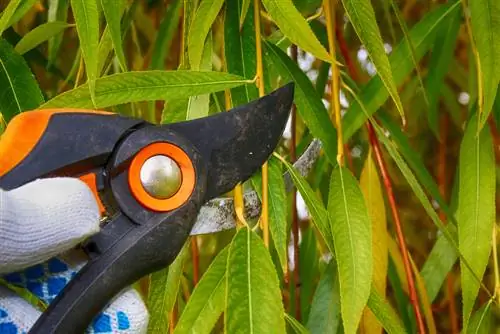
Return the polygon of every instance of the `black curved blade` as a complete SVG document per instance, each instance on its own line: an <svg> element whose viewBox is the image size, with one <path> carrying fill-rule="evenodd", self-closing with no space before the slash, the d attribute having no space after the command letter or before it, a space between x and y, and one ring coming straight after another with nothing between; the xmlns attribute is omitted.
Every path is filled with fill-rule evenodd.
<svg viewBox="0 0 500 334"><path fill-rule="evenodd" d="M259 99L249 103L215 115L190 121L171 124L164 126L180 133L193 143L208 163L208 187L206 200L216 197L234 188L238 183L246 180L258 170L268 159L278 144L283 132L290 113L294 95L294 84L290 83Z"/></svg>

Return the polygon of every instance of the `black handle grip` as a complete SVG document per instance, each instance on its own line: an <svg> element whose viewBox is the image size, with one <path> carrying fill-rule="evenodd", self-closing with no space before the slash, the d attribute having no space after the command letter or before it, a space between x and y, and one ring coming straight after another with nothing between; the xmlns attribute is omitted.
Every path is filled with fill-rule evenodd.
<svg viewBox="0 0 500 334"><path fill-rule="evenodd" d="M189 235L189 231L196 216L197 208L193 203L189 203L173 213L156 216L142 225L137 225L132 222L122 213L119 218L108 225L110 234L117 234L113 229L118 228L123 236L111 245L101 254L90 260L70 282L49 306L30 330L29 334L56 334L83 333L91 323L94 318L107 304L116 295L125 288L142 277L148 274L170 265L178 254ZM97 235L101 238L106 235L106 230Z"/></svg>

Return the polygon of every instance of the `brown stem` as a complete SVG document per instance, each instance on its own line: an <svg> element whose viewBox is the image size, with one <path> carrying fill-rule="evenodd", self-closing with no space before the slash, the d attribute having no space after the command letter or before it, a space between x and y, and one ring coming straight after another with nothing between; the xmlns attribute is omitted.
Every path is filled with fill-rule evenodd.
<svg viewBox="0 0 500 334"><path fill-rule="evenodd" d="M370 142L376 157L377 162L383 179L384 185L389 202L393 219L395 223L398 241L403 260L405 272L408 283L409 297L415 313L419 333L425 333L425 328L421 312L419 306L418 297L408 255L408 252L404 238L396 202L394 197L392 185L381 151L378 139L375 133L373 126L370 122L366 123ZM354 81L359 81L359 76L349 53L348 47L344 38L341 28L337 25L336 30L337 39L339 42L339 48L346 64L349 74Z"/></svg>
<svg viewBox="0 0 500 334"><path fill-rule="evenodd" d="M294 276L293 283L295 286L295 318L300 321L301 317L300 296L300 287L299 254L299 247L298 243L299 235L299 225L296 207L296 189L294 188L292 192L292 230L293 238L294 260L294 268L293 272ZM296 106L293 104L291 115L291 131L290 156L292 163L296 161ZM292 59L297 63L298 53L297 46L293 44L291 51ZM292 282L289 280L289 285L290 295L292 292Z"/></svg>
<svg viewBox="0 0 500 334"><path fill-rule="evenodd" d="M193 273L193 288L196 286L199 280L199 254L196 235L191 238L191 251L192 255Z"/></svg>
<svg viewBox="0 0 500 334"><path fill-rule="evenodd" d="M449 127L449 117L447 113L444 113L441 118L440 130L441 136L441 140L439 144L438 159L438 184L440 193L443 198L446 198L447 194L447 184L446 180L447 170L446 158L447 146L447 139ZM452 334L459 334L458 321L458 317L455 303L454 292L454 280L453 276L450 272L447 276L446 292L448 300L448 310L450 319ZM446 216L443 210L440 210L439 215L444 224L446 224Z"/></svg>

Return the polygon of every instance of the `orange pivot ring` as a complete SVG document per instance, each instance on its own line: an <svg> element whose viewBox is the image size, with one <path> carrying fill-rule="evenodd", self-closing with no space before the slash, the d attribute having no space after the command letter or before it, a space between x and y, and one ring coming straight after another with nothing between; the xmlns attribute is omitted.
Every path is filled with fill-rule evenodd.
<svg viewBox="0 0 500 334"><path fill-rule="evenodd" d="M195 172L193 164L187 154L180 148L170 143L163 142L159 142L148 145L136 154L131 163L128 176L128 183L133 196L140 203L148 209L159 212L165 212L173 210L183 205L188 199L194 190L195 184ZM148 159L159 155L166 156L175 161L181 171L181 183L180 187L175 194L168 198L162 199L154 197L147 192L141 181L141 168Z"/></svg>

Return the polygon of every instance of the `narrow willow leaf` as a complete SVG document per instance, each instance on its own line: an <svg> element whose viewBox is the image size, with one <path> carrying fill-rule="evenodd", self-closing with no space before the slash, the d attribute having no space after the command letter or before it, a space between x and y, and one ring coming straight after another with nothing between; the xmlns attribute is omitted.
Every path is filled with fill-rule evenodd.
<svg viewBox="0 0 500 334"><path fill-rule="evenodd" d="M295 94L294 101L297 107L297 110L307 126L315 137L321 140L325 153L332 164L336 164L337 144L336 131L332 123L320 96L315 89L307 76L292 59L287 56L281 49L265 41L264 55L265 61L271 64L267 66L274 66L282 77L284 81L295 81Z"/></svg>
<svg viewBox="0 0 500 334"><path fill-rule="evenodd" d="M12 16L9 21L8 26L11 26L20 21L26 13L31 9L36 2L36 0L21 0L13 15Z"/></svg>
<svg viewBox="0 0 500 334"><path fill-rule="evenodd" d="M228 257L229 246L226 246L223 250L219 252L199 281L189 299L179 319L174 331L174 334L194 333L201 334L210 332L222 313L224 308L226 285L226 269Z"/></svg>
<svg viewBox="0 0 500 334"><path fill-rule="evenodd" d="M7 123L17 114L29 110L34 109L44 102L43 95L30 69L22 56L15 52L14 48L4 39L0 39L0 87L2 87L2 92L0 95L0 116Z"/></svg>
<svg viewBox="0 0 500 334"><path fill-rule="evenodd" d="M454 56L455 46L461 22L461 13L457 10L447 23L442 25L437 34L433 49L431 55L428 72L425 85L426 92L429 104L427 110L427 115L429 126L434 132L439 139L439 129L438 104L444 82L445 75L448 71L451 60Z"/></svg>
<svg viewBox="0 0 500 334"><path fill-rule="evenodd" d="M48 22L44 24L38 26L25 35L20 41L16 44L15 49L21 55L27 52L56 35L60 33L69 27L74 26L65 22L57 21L53 22Z"/></svg>
<svg viewBox="0 0 500 334"><path fill-rule="evenodd" d="M242 0L226 1L226 9L224 25L224 54L228 72L234 74L239 75L248 79L253 79L256 74L256 58L255 35L255 30L253 22L253 11L249 11L243 24L243 27L240 31L239 22L239 13L241 12ZM253 82L239 87L231 89L231 97L233 108L245 104L255 99L259 96L257 88Z"/></svg>
<svg viewBox="0 0 500 334"><path fill-rule="evenodd" d="M313 334L332 333L337 333L341 324L340 307L340 290L336 264L332 258L322 275L312 301L311 304L311 310L308 318L307 325L308 330Z"/></svg>
<svg viewBox="0 0 500 334"><path fill-rule="evenodd" d="M399 316L400 316L405 327L410 333L415 333L417 328L415 316L412 307L411 303L408 296L407 284L406 284L399 278L404 277L404 268L402 274L395 265L395 262L391 250L390 255L390 259L388 269L388 280L391 287L393 297L396 305L395 304Z"/></svg>
<svg viewBox="0 0 500 334"><path fill-rule="evenodd" d="M426 321L429 334L437 334L436 326L433 315L433 312L426 288L424 282L412 257L410 255L411 266L412 264L412 269L416 284L421 308L423 310L424 316Z"/></svg>
<svg viewBox="0 0 500 334"><path fill-rule="evenodd" d="M178 99L214 92L237 86L247 81L238 76L222 72L192 71L185 71L143 71L119 73L100 78L96 82L96 108L102 108L125 103L143 101ZM43 107L59 107L70 106L74 108L88 108L92 107L87 83L75 89L63 93L48 101Z"/></svg>
<svg viewBox="0 0 500 334"><path fill-rule="evenodd" d="M101 0L102 7L110 33L112 41L116 56L121 67L123 71L127 71L127 65L124 54L121 33L121 17L125 8L125 4L124 0Z"/></svg>
<svg viewBox="0 0 500 334"><path fill-rule="evenodd" d="M318 58L324 61L331 62L331 58L328 52L318 40L306 20L296 8L291 0L262 0L263 5L270 16L275 22L285 36L291 41L303 50L309 52Z"/></svg>
<svg viewBox="0 0 500 334"><path fill-rule="evenodd" d="M269 215L269 227L271 234L281 265L283 272L287 272L287 234L288 236L287 219L286 194L281 163L277 158L271 157L268 162L268 179ZM262 200L262 178L261 173L258 173L252 182L260 200Z"/></svg>
<svg viewBox="0 0 500 334"><path fill-rule="evenodd" d="M450 272L458 258L458 255L456 251L453 247L447 240L445 236L441 234L434 245L427 258L420 272L425 285L430 302L434 301L444 283L449 272ZM449 223L446 227L456 241L458 237L456 227Z"/></svg>
<svg viewBox="0 0 500 334"><path fill-rule="evenodd" d="M48 12L47 21L50 22L58 21L63 22L67 22L67 18L69 5L69 0L49 0L48 5ZM56 62L59 49L63 38L63 34L59 33L58 35L54 36L48 40L47 60L49 69Z"/></svg>
<svg viewBox="0 0 500 334"><path fill-rule="evenodd" d="M389 333L399 334L407 332L403 326L401 321L395 311L388 302L373 289L372 290L368 300L367 304L370 309L377 318L382 325L385 330Z"/></svg>
<svg viewBox="0 0 500 334"><path fill-rule="evenodd" d="M98 65L98 60L97 55L99 40L99 17L98 8L96 0L71 0L71 5L75 21L85 66L88 84L87 89L89 91L94 107L98 108L95 94Z"/></svg>
<svg viewBox="0 0 500 334"><path fill-rule="evenodd" d="M184 0L173 0L168 6L164 17L162 20L157 32L152 53L150 69L163 69L166 55L171 46L174 35L178 26L181 15L179 14Z"/></svg>
<svg viewBox="0 0 500 334"><path fill-rule="evenodd" d="M310 311L312 297L317 284L316 279L320 274L318 266L319 257L318 250L318 241L316 237L314 227L309 225L307 228L301 229L301 240L299 246L299 272L301 281L300 290L301 322L307 323Z"/></svg>
<svg viewBox="0 0 500 334"><path fill-rule="evenodd" d="M280 158L290 175L293 182L303 198L308 210L312 217L312 221L320 233L330 252L333 254L334 252L332 233L330 229L328 217L328 213L323 204L304 177L299 174L292 165L282 158Z"/></svg>
<svg viewBox="0 0 500 334"><path fill-rule="evenodd" d="M11 19L19 5L22 0L11 0L1 14L0 19L0 36L3 34L4 30L8 28Z"/></svg>
<svg viewBox="0 0 500 334"><path fill-rule="evenodd" d="M495 217L495 177L495 160L491 135L489 128L485 128L477 136L478 126L477 113L470 120L465 131L460 150L459 163L460 175L459 180L458 225L459 247L464 257L471 265L476 275L481 278L484 274L491 251L491 239ZM479 290L479 284L464 267L461 260L461 281L463 304L463 317L464 323L463 328L467 329L469 318Z"/></svg>
<svg viewBox="0 0 500 334"><path fill-rule="evenodd" d="M203 47L205 44L205 40L211 27L222 7L224 0L202 0L196 12L190 27L188 37L188 46L189 62L192 69L196 69L199 65L201 61L203 51Z"/></svg>
<svg viewBox="0 0 500 334"><path fill-rule="evenodd" d="M287 313L285 313L285 318L288 323L293 330L294 333L299 334L306 334L310 333L307 328L306 328L297 320L292 316Z"/></svg>
<svg viewBox="0 0 500 334"><path fill-rule="evenodd" d="M404 110L397 90L397 86L393 77L393 73L383 43L377 23L374 11L372 6L370 0L342 0L345 10L350 22L366 49L377 71L378 76L394 101L401 116L404 120Z"/></svg>
<svg viewBox="0 0 500 334"><path fill-rule="evenodd" d="M369 216L363 196L357 181L350 171L343 167L336 167L332 173L330 184L330 188L328 204L328 211L334 243L339 275L341 302L341 311L344 328L347 333L354 333L358 327L364 309L370 294L373 272L371 220Z"/></svg>
<svg viewBox="0 0 500 334"><path fill-rule="evenodd" d="M166 101L163 109L162 114L161 123L163 124L174 123L186 120L187 111L189 102L189 98L185 99L173 99Z"/></svg>
<svg viewBox="0 0 500 334"><path fill-rule="evenodd" d="M413 44L415 52L416 59L418 62L430 48L435 40L436 33L442 25L448 23L450 18L461 10L460 1L456 0L454 2L437 7L416 23L410 31L409 37ZM364 87L359 96L364 105L364 109L371 115L377 111L386 101L389 95L378 73ZM401 85L413 68L413 63L409 54L409 50L406 39L395 47L389 58L392 69L395 85ZM358 101L354 101L350 105L343 119L343 134L345 143L358 130L364 125L367 119L367 115L363 111L363 107Z"/></svg>
<svg viewBox="0 0 500 334"><path fill-rule="evenodd" d="M229 251L227 267L227 285L225 319L225 328L227 333L285 333L285 327L284 312L278 278L270 255L261 238L247 227L239 229L232 242Z"/></svg>
<svg viewBox="0 0 500 334"><path fill-rule="evenodd" d="M202 94L204 95L193 96L189 98L188 106L187 110L186 119L188 120L205 117L208 115L209 111L210 95L208 94ZM198 68L193 69L204 71L208 71L212 70L212 36L210 33L206 40L205 46L203 50L203 54L201 62Z"/></svg>
<svg viewBox="0 0 500 334"><path fill-rule="evenodd" d="M470 334L489 334L493 332L491 326L492 319L491 304L491 300L484 305L479 308L472 316L470 319L469 327L465 333Z"/></svg>
<svg viewBox="0 0 500 334"><path fill-rule="evenodd" d="M480 109L480 129L484 125L493 106L500 78L500 2L496 0L475 0L469 2L470 14L470 18L472 34L479 58L480 76L482 83L483 100L479 103Z"/></svg>
<svg viewBox="0 0 500 334"><path fill-rule="evenodd" d="M373 286L381 296L385 296L388 264L388 258L387 227L385 205L379 176L372 157L372 152L370 150L361 173L360 180L360 184L361 190L364 196L368 212L372 222L372 243L373 265ZM365 331L369 330L370 333L381 333L382 328L371 311L365 307L361 326Z"/></svg>
<svg viewBox="0 0 500 334"><path fill-rule="evenodd" d="M148 326L149 331L156 333L165 333L169 331L169 314L173 309L177 297L185 259L189 253L189 247L185 246L190 244L188 241L181 250L172 264L167 268L156 272L151 275L149 292L147 302L148 309L152 310Z"/></svg>
<svg viewBox="0 0 500 334"><path fill-rule="evenodd" d="M243 27L245 21L250 5L252 1L250 0L242 0L242 4L241 9L239 16L240 16L239 22L239 26L242 27Z"/></svg>

